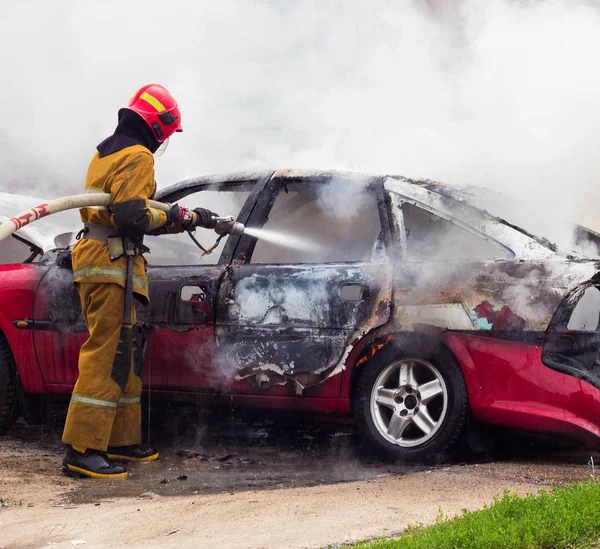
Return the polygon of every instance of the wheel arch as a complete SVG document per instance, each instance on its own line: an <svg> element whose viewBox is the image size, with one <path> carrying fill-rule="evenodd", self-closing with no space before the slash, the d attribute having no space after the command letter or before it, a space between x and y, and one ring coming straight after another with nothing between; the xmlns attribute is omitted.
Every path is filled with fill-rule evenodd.
<svg viewBox="0 0 600 549"><path fill-rule="evenodd" d="M370 364L379 359L382 349L394 348L399 351L409 348L416 352L420 348L430 350L438 348L442 348L453 356L462 372L464 370L454 353L445 343L442 337L442 330L434 330L430 332L401 331L378 334L364 346L348 370L350 375L347 392L350 402L350 409L354 412L358 389L362 375L366 372ZM469 398L467 385L467 399Z"/></svg>

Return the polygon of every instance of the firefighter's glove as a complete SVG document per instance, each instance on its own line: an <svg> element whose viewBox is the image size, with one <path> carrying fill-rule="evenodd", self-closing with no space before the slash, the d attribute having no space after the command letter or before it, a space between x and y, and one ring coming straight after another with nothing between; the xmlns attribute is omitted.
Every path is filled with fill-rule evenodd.
<svg viewBox="0 0 600 549"><path fill-rule="evenodd" d="M220 220L216 222L214 229L217 234L222 235L229 234L232 230L236 222L232 219L233 220Z"/></svg>
<svg viewBox="0 0 600 549"><path fill-rule="evenodd" d="M187 208L175 204L171 209L167 211L167 221L166 225L169 227L175 223L180 223L187 229L193 228L193 224L194 218L193 211Z"/></svg>
<svg viewBox="0 0 600 549"><path fill-rule="evenodd" d="M194 225L195 226L209 229L213 229L217 226L217 222L215 218L219 217L219 215L207 209L201 208L195 208L193 211L195 214L196 219Z"/></svg>
<svg viewBox="0 0 600 549"><path fill-rule="evenodd" d="M193 210L175 204L167 213L167 225L169 226L175 223L181 223L186 230L192 230L196 227L215 228L217 221L211 218L218 217L218 215L204 208L196 208Z"/></svg>

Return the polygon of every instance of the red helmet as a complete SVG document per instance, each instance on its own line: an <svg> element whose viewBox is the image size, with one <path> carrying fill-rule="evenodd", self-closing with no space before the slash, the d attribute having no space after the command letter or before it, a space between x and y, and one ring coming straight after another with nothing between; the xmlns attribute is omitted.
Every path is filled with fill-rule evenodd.
<svg viewBox="0 0 600 549"><path fill-rule="evenodd" d="M148 84L139 89L131 98L127 108L135 112L143 118L152 130L157 141L162 143L174 133L182 131L181 122L181 114L177 103L173 96L162 86L158 84Z"/></svg>

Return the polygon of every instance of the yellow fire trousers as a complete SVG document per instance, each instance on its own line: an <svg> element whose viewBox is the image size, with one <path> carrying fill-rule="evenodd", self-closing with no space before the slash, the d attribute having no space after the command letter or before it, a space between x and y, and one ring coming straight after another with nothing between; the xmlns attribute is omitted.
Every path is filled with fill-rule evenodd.
<svg viewBox="0 0 600 549"><path fill-rule="evenodd" d="M78 362L79 376L74 388L66 420L62 441L70 445L104 451L110 446L125 446L141 443L141 406L140 399L142 388L143 359L140 339L135 324L135 309L132 310L131 325L122 325L124 309L124 290L120 285L112 283L78 283L77 287L80 295L84 319L89 332L89 338L81 348Z"/></svg>

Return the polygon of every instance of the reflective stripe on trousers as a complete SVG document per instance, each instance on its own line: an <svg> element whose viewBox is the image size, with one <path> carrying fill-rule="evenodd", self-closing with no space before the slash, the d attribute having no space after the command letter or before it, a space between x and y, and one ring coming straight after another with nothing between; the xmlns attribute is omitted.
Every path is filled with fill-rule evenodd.
<svg viewBox="0 0 600 549"><path fill-rule="evenodd" d="M120 398L117 402L108 401L91 397L84 395L73 393L71 399L72 402L77 402L91 406L97 406L111 409L112 408L116 408L118 406L124 406L132 404L136 404L141 402L141 397L130 397L126 398L124 397Z"/></svg>
<svg viewBox="0 0 600 549"><path fill-rule="evenodd" d="M88 268L77 269L73 271L74 278L80 282L84 282L94 283L94 277L106 277L115 278L116 280L125 284L126 278L126 273L119 269L113 269L105 267L86 267ZM147 293L148 289L148 284L146 279L138 276L134 276L133 281L134 291L142 291Z"/></svg>

